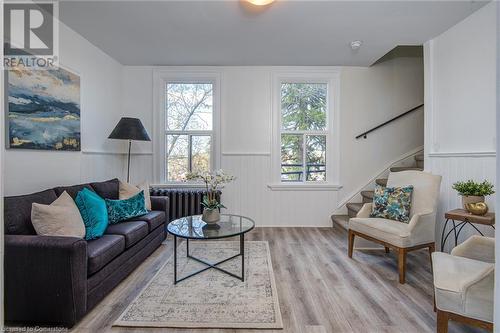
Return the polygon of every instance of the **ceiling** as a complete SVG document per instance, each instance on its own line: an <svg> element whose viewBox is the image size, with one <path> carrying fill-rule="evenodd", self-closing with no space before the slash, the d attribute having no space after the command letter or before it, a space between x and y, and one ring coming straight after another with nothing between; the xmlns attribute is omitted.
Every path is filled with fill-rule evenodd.
<svg viewBox="0 0 500 333"><path fill-rule="evenodd" d="M479 1L300 1L287 0L278 1L264 8L256 8L240 1L66 1L60 3L60 20L124 65L340 65L369 66L398 45L419 45L443 32L485 4ZM364 42L359 50L351 51L350 42L354 40L360 40Z"/></svg>

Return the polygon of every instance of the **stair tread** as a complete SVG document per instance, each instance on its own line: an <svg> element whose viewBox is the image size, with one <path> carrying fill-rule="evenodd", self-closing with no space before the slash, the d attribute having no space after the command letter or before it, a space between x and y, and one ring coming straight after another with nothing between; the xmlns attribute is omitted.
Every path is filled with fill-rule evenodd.
<svg viewBox="0 0 500 333"><path fill-rule="evenodd" d="M346 205L348 209L352 210L357 212L358 211L361 209L364 204L362 203L347 203Z"/></svg>
<svg viewBox="0 0 500 333"><path fill-rule="evenodd" d="M364 197L373 199L374 193L374 191L372 190L367 190L365 191L361 191L361 195Z"/></svg>
<svg viewBox="0 0 500 333"><path fill-rule="evenodd" d="M337 224L344 228L345 229L347 229L348 224L349 220L349 216L347 215L332 215L331 218L332 222Z"/></svg>
<svg viewBox="0 0 500 333"><path fill-rule="evenodd" d="M379 179L376 179L376 184L380 185L381 186L386 186L387 184L387 178L383 178Z"/></svg>
<svg viewBox="0 0 500 333"><path fill-rule="evenodd" d="M356 217L358 212L359 212L364 204L365 203L347 203L346 206L348 210L348 216L352 218Z"/></svg>
<svg viewBox="0 0 500 333"><path fill-rule="evenodd" d="M418 167L392 167L391 166L390 171L393 172L409 171L412 170L419 171L423 171L423 169Z"/></svg>

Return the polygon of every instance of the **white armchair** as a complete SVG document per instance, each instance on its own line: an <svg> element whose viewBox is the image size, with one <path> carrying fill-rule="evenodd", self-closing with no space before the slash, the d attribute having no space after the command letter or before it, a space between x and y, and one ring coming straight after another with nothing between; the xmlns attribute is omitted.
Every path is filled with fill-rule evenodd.
<svg viewBox="0 0 500 333"><path fill-rule="evenodd" d="M434 278L435 301L437 310L437 333L446 333L449 319L491 330L493 329L494 268L494 238L473 236L453 249L451 254L436 252L432 254Z"/></svg>
<svg viewBox="0 0 500 333"><path fill-rule="evenodd" d="M389 174L387 187L400 187L414 185L409 224L381 218L371 218L372 204L368 203L364 205L355 218L349 220L348 256L352 258L355 236L360 237L384 245L387 253L390 247L398 252L399 283L405 284L406 256L407 252L424 248L428 248L431 254L435 249L435 229L436 213L441 177L420 171L403 171Z"/></svg>

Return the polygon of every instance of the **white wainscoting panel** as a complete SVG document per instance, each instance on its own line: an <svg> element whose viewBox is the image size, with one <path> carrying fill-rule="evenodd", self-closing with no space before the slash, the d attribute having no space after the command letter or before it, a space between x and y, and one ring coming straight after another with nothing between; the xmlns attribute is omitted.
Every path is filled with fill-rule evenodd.
<svg viewBox="0 0 500 333"><path fill-rule="evenodd" d="M426 160L426 169L434 174L442 175L441 192L436 225L436 232L437 250L440 250L441 235L445 221L444 217L444 213L449 210L461 207L461 197L452 188L453 182L471 179L482 182L485 178L496 185L496 160L494 155L483 156L472 153L469 156L463 153L455 156L451 154L444 156L429 156ZM460 242L477 233L472 227L466 226L462 231L458 242ZM482 231L486 236L494 237L494 232L492 228L484 226L478 226L478 229ZM495 195L487 197L487 203L491 211L495 211ZM451 235L444 250L448 251L455 245Z"/></svg>
<svg viewBox="0 0 500 333"><path fill-rule="evenodd" d="M337 203L337 191L273 191L266 186L270 180L270 167L271 163L270 156L262 155L231 154L222 156L222 168L238 178L235 182L226 186L223 192L223 202L228 212L248 216L254 219L257 226L310 226L331 227L330 216Z"/></svg>

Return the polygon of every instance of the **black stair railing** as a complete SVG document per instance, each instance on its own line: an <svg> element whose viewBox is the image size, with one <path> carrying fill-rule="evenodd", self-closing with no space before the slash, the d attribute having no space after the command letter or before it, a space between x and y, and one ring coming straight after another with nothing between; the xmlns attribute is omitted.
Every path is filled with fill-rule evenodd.
<svg viewBox="0 0 500 333"><path fill-rule="evenodd" d="M425 105L421 104L387 121L377 126L376 126L369 130L364 132L359 135L355 137L357 139L362 138L366 139L368 134L382 127L387 125L392 122L409 114L419 109Z"/></svg>

